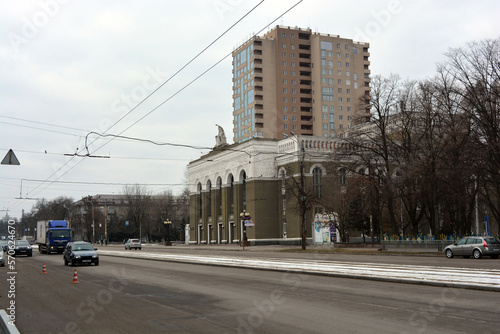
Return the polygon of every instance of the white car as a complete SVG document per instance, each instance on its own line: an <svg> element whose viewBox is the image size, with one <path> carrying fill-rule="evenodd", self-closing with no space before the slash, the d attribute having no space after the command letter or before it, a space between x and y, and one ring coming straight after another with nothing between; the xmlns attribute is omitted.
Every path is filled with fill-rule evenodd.
<svg viewBox="0 0 500 334"><path fill-rule="evenodd" d="M131 250L132 248L141 250L141 243L139 239L128 239L125 244L125 250Z"/></svg>

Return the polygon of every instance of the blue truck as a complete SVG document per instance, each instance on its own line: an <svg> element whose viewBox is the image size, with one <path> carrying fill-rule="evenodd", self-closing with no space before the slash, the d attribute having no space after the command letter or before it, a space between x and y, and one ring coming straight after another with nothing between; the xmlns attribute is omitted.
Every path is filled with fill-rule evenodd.
<svg viewBox="0 0 500 334"><path fill-rule="evenodd" d="M63 220L47 220L45 221L38 221L37 226L37 243L39 248L39 252L48 254L55 253L63 253L64 249L69 241L70 243L72 234L67 221Z"/></svg>

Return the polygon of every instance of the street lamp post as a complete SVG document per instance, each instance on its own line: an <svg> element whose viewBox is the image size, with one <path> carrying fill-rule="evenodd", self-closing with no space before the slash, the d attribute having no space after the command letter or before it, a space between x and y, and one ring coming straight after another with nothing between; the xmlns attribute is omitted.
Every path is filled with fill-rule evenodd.
<svg viewBox="0 0 500 334"><path fill-rule="evenodd" d="M172 223L173 222L169 219L165 221L164 220L164 224L166 228L165 245L167 246L171 246L170 237L170 227Z"/></svg>
<svg viewBox="0 0 500 334"><path fill-rule="evenodd" d="M242 232L241 239L242 240L241 242L243 249L245 248L245 244L247 241L246 228L245 221L247 221L251 219L251 217L249 213L244 210L244 211L240 213L241 221L241 234Z"/></svg>

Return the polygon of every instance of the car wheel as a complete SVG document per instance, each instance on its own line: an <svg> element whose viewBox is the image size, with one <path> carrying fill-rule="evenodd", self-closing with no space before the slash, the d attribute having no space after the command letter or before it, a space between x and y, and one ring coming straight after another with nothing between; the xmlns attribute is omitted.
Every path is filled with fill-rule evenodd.
<svg viewBox="0 0 500 334"><path fill-rule="evenodd" d="M66 258L64 258L64 265L67 266L68 264L68 260L67 262Z"/></svg>
<svg viewBox="0 0 500 334"><path fill-rule="evenodd" d="M451 249L447 249L445 252L446 257L448 258L452 258L454 257L453 253Z"/></svg>
<svg viewBox="0 0 500 334"><path fill-rule="evenodd" d="M137 248L140 250L141 250L141 248Z"/></svg>
<svg viewBox="0 0 500 334"><path fill-rule="evenodd" d="M498 253L497 255L492 255L491 258L494 259L498 259L499 257Z"/></svg>
<svg viewBox="0 0 500 334"><path fill-rule="evenodd" d="M29 254L26 256L31 257L32 257L32 254Z"/></svg>
<svg viewBox="0 0 500 334"><path fill-rule="evenodd" d="M480 259L481 257L481 252L477 249L476 248L473 252L473 255L475 259Z"/></svg>
<svg viewBox="0 0 500 334"><path fill-rule="evenodd" d="M95 262L95 266L98 266L99 264L99 260L96 260Z"/></svg>

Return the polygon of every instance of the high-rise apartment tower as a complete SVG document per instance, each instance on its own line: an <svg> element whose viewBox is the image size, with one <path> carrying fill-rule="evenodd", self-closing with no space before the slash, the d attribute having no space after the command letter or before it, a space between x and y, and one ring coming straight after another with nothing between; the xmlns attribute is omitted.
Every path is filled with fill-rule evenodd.
<svg viewBox="0 0 500 334"><path fill-rule="evenodd" d="M370 115L369 109L360 106L360 98L370 93L369 44L359 42L333 35L314 33L309 29L305 29L277 26L263 36L256 36L237 48L233 53L233 130L234 142L243 142L254 137L269 138L282 138L292 132L296 134L329 137L343 137L344 132L360 120L367 120Z"/></svg>

